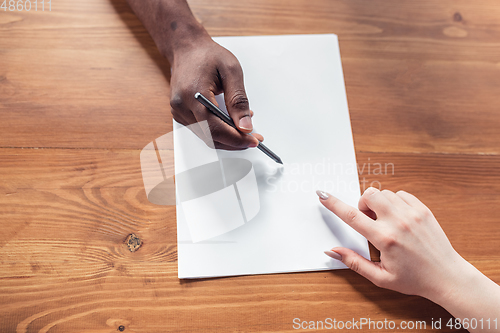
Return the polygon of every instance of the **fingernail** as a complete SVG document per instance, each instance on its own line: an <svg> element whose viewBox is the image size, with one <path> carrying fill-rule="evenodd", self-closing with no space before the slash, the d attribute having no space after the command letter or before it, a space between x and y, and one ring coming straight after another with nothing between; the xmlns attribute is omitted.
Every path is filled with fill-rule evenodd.
<svg viewBox="0 0 500 333"><path fill-rule="evenodd" d="M342 261L342 257L339 253L331 251L324 251L325 254L332 258L337 260Z"/></svg>
<svg viewBox="0 0 500 333"><path fill-rule="evenodd" d="M244 117L240 119L239 123L239 127L242 129L247 130L252 130L253 128L252 122L250 117L248 116L244 116Z"/></svg>
<svg viewBox="0 0 500 333"><path fill-rule="evenodd" d="M321 198L319 199L326 200L329 198L329 194L323 191L318 190L317 189L316 194Z"/></svg>

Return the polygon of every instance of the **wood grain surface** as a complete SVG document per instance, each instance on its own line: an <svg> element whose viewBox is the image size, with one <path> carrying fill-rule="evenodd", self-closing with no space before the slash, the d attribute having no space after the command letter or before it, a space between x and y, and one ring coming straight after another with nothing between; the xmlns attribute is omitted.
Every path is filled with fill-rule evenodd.
<svg viewBox="0 0 500 333"><path fill-rule="evenodd" d="M52 11L0 11L0 267L0 332L293 332L293 319L310 320L368 318L372 320L425 321L427 327L418 331L448 332L444 325L451 316L444 309L422 298L380 289L350 270L253 276L184 281L177 278L177 256L175 207L149 204L143 188L139 157L141 149L152 140L172 130L169 102L169 64L160 55L151 39L124 0L52 0ZM327 33L338 33L362 189L370 185L413 193L432 209L455 248L468 260L495 282L500 283L499 222L500 180L500 3L496 0L391 1L373 0L241 0L190 0L194 14L213 36ZM129 235L134 233L142 242L138 250L132 253L126 243ZM431 321L442 317L443 329L431 329ZM387 172L376 168L378 163L390 166Z"/></svg>

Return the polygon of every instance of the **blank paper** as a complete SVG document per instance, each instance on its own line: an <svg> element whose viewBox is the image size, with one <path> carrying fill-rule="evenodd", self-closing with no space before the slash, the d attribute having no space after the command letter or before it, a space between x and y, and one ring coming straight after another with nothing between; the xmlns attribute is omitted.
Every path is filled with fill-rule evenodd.
<svg viewBox="0 0 500 333"><path fill-rule="evenodd" d="M178 198L177 207L178 241L178 278L190 278L326 270L346 267L340 262L331 259L322 252L336 246L348 247L369 259L367 240L321 205L314 191L319 190L327 191L356 208L360 193L357 169L337 36L329 35L307 35L228 37L213 38L217 42L231 51L240 61L245 77L245 85L251 108L255 113L253 119L255 131L265 136L265 144L283 159L284 166L279 165L255 148L237 152L216 150L195 142L193 137L182 132L182 127L176 124L174 134L176 175L179 169L185 176L176 177L176 189L185 192L187 185L193 193L188 201ZM222 185L215 191L203 187L204 181L190 182L191 173L201 172L204 167L222 176ZM195 195L200 190L206 197Z"/></svg>

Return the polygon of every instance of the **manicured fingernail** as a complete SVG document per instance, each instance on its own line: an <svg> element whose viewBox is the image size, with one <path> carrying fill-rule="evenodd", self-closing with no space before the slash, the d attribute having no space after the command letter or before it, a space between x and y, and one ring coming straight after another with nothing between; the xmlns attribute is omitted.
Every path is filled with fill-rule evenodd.
<svg viewBox="0 0 500 333"><path fill-rule="evenodd" d="M319 199L326 200L329 198L329 194L323 191L318 190L317 189L316 194L321 198Z"/></svg>
<svg viewBox="0 0 500 333"><path fill-rule="evenodd" d="M252 130L253 128L252 121L250 116L246 116L242 118L241 118L239 122L239 126L241 129L248 130Z"/></svg>
<svg viewBox="0 0 500 333"><path fill-rule="evenodd" d="M325 254L332 258L337 260L342 261L342 257L339 253L331 251L324 251Z"/></svg>

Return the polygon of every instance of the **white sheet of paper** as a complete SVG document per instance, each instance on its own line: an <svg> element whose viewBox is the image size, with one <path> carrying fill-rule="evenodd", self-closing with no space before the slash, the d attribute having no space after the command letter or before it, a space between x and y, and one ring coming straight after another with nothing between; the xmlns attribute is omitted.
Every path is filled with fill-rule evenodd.
<svg viewBox="0 0 500 333"><path fill-rule="evenodd" d="M239 158L250 161L253 168L236 183L221 190L199 205L195 201L177 204L178 246L178 278L193 278L322 270L346 268L341 262L329 258L322 252L336 246L348 247L369 259L368 245L366 239L321 205L315 192L319 189L331 193L356 208L360 195L359 182L337 36L332 34L321 35L254 36L248 37L221 37L213 39L229 50L239 59L245 75L245 85L251 108L255 113L253 120L255 131L266 137L264 143L284 161L283 168L257 149L234 152L217 150L218 160ZM197 153L177 135L180 127L176 124L174 134L176 168ZM227 219L230 213L235 219L224 233L224 225L211 215L203 211L208 202L227 206L221 218ZM208 226L197 231L194 241L189 228L204 223ZM176 177L177 192L185 184L181 177ZM216 228L218 236L210 234Z"/></svg>

